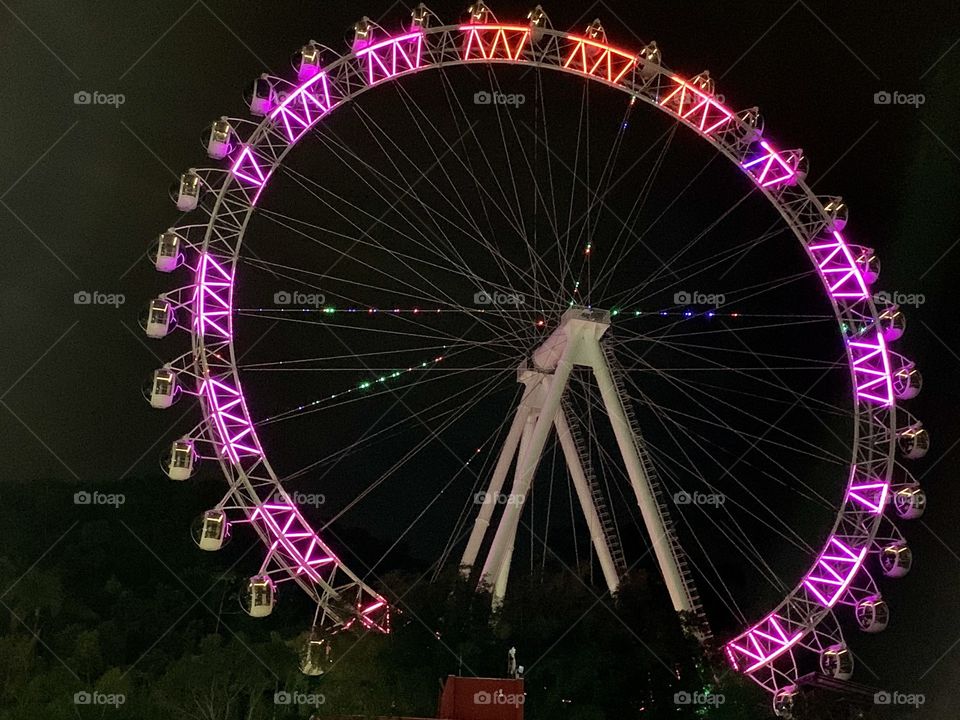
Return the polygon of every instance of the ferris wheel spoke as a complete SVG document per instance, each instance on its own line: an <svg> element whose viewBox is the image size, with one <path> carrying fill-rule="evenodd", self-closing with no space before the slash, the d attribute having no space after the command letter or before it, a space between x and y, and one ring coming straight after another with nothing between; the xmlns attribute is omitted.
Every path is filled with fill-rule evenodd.
<svg viewBox="0 0 960 720"><path fill-rule="evenodd" d="M714 360L701 353L696 353L687 348L695 348L701 350L712 350L712 346L694 345L667 341L660 339L655 342L660 346L675 350L683 355L708 362L712 370L719 371L729 371L746 377L752 382L778 390L786 390L791 398L797 399L798 393L766 379L758 375L748 373L745 368L736 367L724 362ZM830 412L843 417L851 417L850 413L824 400L807 397L806 402L817 406L819 410ZM825 372L838 371L844 368L840 362L815 361L810 358L809 365L814 370L822 368ZM635 350L623 348L629 355L638 362L645 365L647 370L651 372L659 372L669 375L670 370L662 368L652 368ZM728 349L728 353L742 353L743 351Z"/></svg>
<svg viewBox="0 0 960 720"><path fill-rule="evenodd" d="M288 481L304 475L322 466L327 466L320 479L324 478L338 466L344 459L366 447L377 438L407 423L409 419L405 418L377 430L377 426L401 401L395 397L395 402L372 424L370 428L353 442L329 455L321 458L285 477L283 481ZM425 413L432 411L446 403L468 393L475 393L475 398L463 404L457 404L454 408L437 413L437 417L459 417L466 413L466 408L470 408L496 390L502 379L494 377L487 380L478 393L476 388L466 388L425 408L420 412ZM373 483L378 484L396 469L401 466L427 444L431 443L435 436L431 435L421 440L415 448L408 452L406 457Z"/></svg>
<svg viewBox="0 0 960 720"><path fill-rule="evenodd" d="M591 283L591 292L596 284L598 297L604 297L606 287L628 252L630 246L625 240L626 230L633 231L642 214L671 147L676 134L676 127L674 127L664 143L650 171L644 180L624 221L622 221L613 242L604 254L604 258L594 280ZM640 233L639 237L645 237L647 233ZM608 270L608 264L612 263Z"/></svg>
<svg viewBox="0 0 960 720"><path fill-rule="evenodd" d="M765 424L763 418L749 412L736 403L724 400L707 390L702 389L680 377L672 375L649 364L642 358L637 356L637 361L646 364L648 368L680 392L688 399L713 418L713 422L703 417L690 413L684 415L705 424L715 424L719 427L727 429L745 439L749 438L758 442L762 440L789 450L819 459L832 458L841 465L847 464L847 458L832 453L818 454L812 452L812 448L823 449L794 433L790 433L774 424L766 424L766 429L759 435L735 429L697 399L698 396L708 400L713 400L729 409L735 415L740 415L761 425ZM765 439L775 428L791 440L810 448L810 452L803 450L794 445ZM791 391L794 400L785 413L801 405L802 396ZM630 383L634 389L638 389L631 379ZM826 375L821 374L816 383ZM684 388L696 394L688 393Z"/></svg>
<svg viewBox="0 0 960 720"><path fill-rule="evenodd" d="M427 448L439 443L449 451L461 464L460 469L434 498L434 500L457 479L462 472L469 469L469 463L473 456L465 460L459 456L442 441L439 435L455 425L478 403L486 397L492 390L488 387L469 402L430 418L439 424L436 429L424 424L430 434L422 439L408 451L382 474L371 482L339 512L325 523L324 527L328 527L347 513L394 475L417 457ZM480 476L472 471L475 483L480 480ZM334 461L334 465L347 455L342 455ZM487 440L496 436L497 430L488 436ZM332 471L332 467L327 472Z"/></svg>
<svg viewBox="0 0 960 720"><path fill-rule="evenodd" d="M729 521L736 527L735 531L724 530L708 513L706 517L730 540L732 544L774 588L780 590L786 587L768 565L763 555L749 540L749 535L737 524L725 502L723 508L729 517ZM719 492L703 475L698 465L689 456L683 444L679 442L662 417L657 416L668 435L676 446L678 453L662 452L655 444L651 444L657 458L676 464L680 471L698 477L712 492ZM772 522L758 515L734 499L730 504L741 509L753 519L779 535L786 541L803 550L808 550L802 538L794 533L796 540L788 536L780 528L779 516L767 505L760 503L762 507L775 520ZM687 490L669 468L661 463L658 467L673 479L677 488ZM679 431L686 435L689 434L686 428L678 424ZM686 464L680 462L677 458L677 453L687 459ZM734 476L734 480L745 490L746 486ZM599 409L599 400L591 399ZM602 453L606 452L598 442Z"/></svg>
<svg viewBox="0 0 960 720"><path fill-rule="evenodd" d="M709 257L693 261L688 264L673 267L674 278L668 281L662 281L662 275L655 278L651 275L629 288L605 297L605 304L614 307L622 307L647 301L666 289L676 287L682 282L687 285L696 284L698 278L711 279L714 274L710 272L715 268L722 265L727 258L734 256L738 248L754 242L756 238L752 238L714 253ZM770 284L774 281L764 281Z"/></svg>

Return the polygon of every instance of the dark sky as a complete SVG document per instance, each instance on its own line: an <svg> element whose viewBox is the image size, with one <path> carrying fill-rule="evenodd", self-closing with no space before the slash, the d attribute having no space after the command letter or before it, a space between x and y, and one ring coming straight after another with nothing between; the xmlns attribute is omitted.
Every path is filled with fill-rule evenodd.
<svg viewBox="0 0 960 720"><path fill-rule="evenodd" d="M0 75L3 79L3 143L0 147L0 316L3 326L0 372L0 432L5 478L74 479L79 483L157 473L157 456L177 433L171 427L186 408L150 413L138 387L159 361L136 325L140 306L159 288L154 273L142 258L157 234L177 217L165 191L178 172L204 162L200 134L220 114L243 114L242 87L267 67L286 75L290 52L312 37L339 48L358 15L366 14L390 28L408 16L403 3L231 2L212 0L147 3L0 0ZM940 695L960 681L960 621L954 596L960 584L960 538L951 512L960 500L956 482L960 428L955 411L960 354L953 305L960 236L960 100L955 79L960 71L960 12L953 2L727 2L600 2L547 6L555 27L579 29L599 15L612 41L631 48L655 38L669 67L688 76L708 67L733 107L759 106L780 147L803 147L811 161L810 181L818 192L842 194L851 208L851 240L875 247L883 261L882 288L925 295L925 304L910 310L910 326L902 347L921 365L927 389L910 407L931 429L935 449L915 470L930 494L930 512L906 530L916 552L915 571L888 594L895 618L889 630L877 638L853 637L880 681L861 671L863 682ZM127 303L118 308L74 305L73 295L82 290L124 294ZM922 107L876 105L873 96L881 90L925 94ZM123 93L121 107L74 105L74 92ZM458 4L432 3L435 13L451 20L464 12ZM528 7L496 5L500 20L524 17Z"/></svg>

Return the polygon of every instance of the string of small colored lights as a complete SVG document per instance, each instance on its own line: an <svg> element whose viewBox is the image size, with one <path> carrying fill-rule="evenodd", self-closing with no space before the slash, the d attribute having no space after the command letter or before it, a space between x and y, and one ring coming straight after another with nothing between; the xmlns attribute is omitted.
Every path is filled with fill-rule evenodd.
<svg viewBox="0 0 960 720"><path fill-rule="evenodd" d="M416 371L421 371L435 367L444 361L445 355L439 355L429 361L425 361L408 367L387 372L374 379L361 381L354 386L285 411L276 415L259 420L258 425L263 425L281 420L298 413L316 409L323 403L327 402L353 394L357 394L372 387L383 385L385 386L388 380L396 379Z"/></svg>
<svg viewBox="0 0 960 720"><path fill-rule="evenodd" d="M326 306L313 308L243 308L236 311L239 315L250 315L262 313L345 314L378 315L384 316L402 315L473 314L521 315L527 312L517 309L506 309L490 310L478 308L437 308L433 309L415 308L388 308L354 307L340 308ZM619 317L623 320L628 319L657 317L681 317L686 318L703 317L710 319L715 317L724 318L747 318L770 319L780 318L803 319L812 319L816 318L833 319L833 315L814 314L743 313L716 308L706 309L680 309L673 305L670 309L650 310L635 310L613 308L610 312L611 317ZM533 323L541 328L547 323L542 319L538 319ZM572 307L576 304L571 301L568 306Z"/></svg>

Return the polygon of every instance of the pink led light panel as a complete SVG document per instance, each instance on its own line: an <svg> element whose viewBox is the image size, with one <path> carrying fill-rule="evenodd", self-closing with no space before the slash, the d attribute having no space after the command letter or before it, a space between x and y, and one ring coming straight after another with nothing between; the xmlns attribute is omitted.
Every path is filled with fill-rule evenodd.
<svg viewBox="0 0 960 720"><path fill-rule="evenodd" d="M733 117L733 113L705 92L691 85L681 78L675 76L670 79L678 86L660 100L660 105L682 118L694 123L705 134L709 134L727 124Z"/></svg>
<svg viewBox="0 0 960 720"><path fill-rule="evenodd" d="M486 60L499 59L519 60L530 34L530 28L526 26L470 24L459 27L466 35L463 53L463 60L480 59Z"/></svg>
<svg viewBox="0 0 960 720"><path fill-rule="evenodd" d="M792 181L796 174L796 169L784 159L780 153L772 148L767 141L759 141L763 154L748 162L743 163L742 167L750 173L761 187L768 187Z"/></svg>
<svg viewBox="0 0 960 720"><path fill-rule="evenodd" d="M329 83L326 73L321 72L299 86L281 103L272 112L270 117L281 122L288 141L292 144L297 142L317 121L331 109Z"/></svg>
<svg viewBox="0 0 960 720"><path fill-rule="evenodd" d="M421 67L423 41L423 35L419 32L414 32L384 40L369 46L357 52L356 56L364 59L366 65L368 85L373 85L383 80L392 78L400 73L415 70Z"/></svg>
<svg viewBox="0 0 960 720"><path fill-rule="evenodd" d="M196 283L194 324L197 331L204 335L212 334L226 340L230 339L229 327L231 307L232 275L222 267L208 254L203 254L200 259L199 269Z"/></svg>

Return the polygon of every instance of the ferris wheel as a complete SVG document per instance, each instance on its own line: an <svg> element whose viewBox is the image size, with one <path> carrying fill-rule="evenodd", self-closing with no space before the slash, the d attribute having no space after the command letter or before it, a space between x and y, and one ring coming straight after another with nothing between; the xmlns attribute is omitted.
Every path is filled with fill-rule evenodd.
<svg viewBox="0 0 960 720"><path fill-rule="evenodd" d="M325 516L323 529L293 487L303 478L324 478L323 489L344 493L344 513L396 478L422 482L436 492L410 520L419 522L435 504L453 531L442 555L503 603L523 531L542 541L530 516L553 517L563 488L569 492L570 527L590 536L584 552L612 594L637 562L652 562L686 628L703 641L719 638L729 663L772 694L775 711L788 716L799 677L812 669L839 680L851 677L854 662L842 628L879 632L890 616L873 574L899 578L911 569L911 550L893 520L920 517L927 498L902 461L921 458L930 446L926 428L900 405L921 391L915 364L891 348L906 329L902 311L873 293L880 263L870 247L848 239L846 206L839 197L814 194L802 150L784 150L766 133L758 109L733 110L706 71L687 78L667 69L655 42L634 50L611 43L599 19L578 34L554 29L539 5L523 22L502 23L479 1L460 23L444 24L422 4L399 32L362 18L345 53L312 40L295 55L290 78L263 74L245 96L252 119L223 117L212 124L204 143L216 165L186 171L171 194L185 221L161 234L151 257L158 271L183 275L186 283L151 300L143 324L149 338L189 335L189 349L154 372L144 392L153 408L167 408L184 395L196 399L202 419L173 443L163 465L170 479L187 480L202 462L219 465L228 491L193 529L200 549L217 551L241 525L249 525L266 549L242 599L250 616L270 615L281 587L299 587L316 606L303 671L322 674L329 634L354 629L389 633L391 609L373 569L351 570ZM452 494L466 501L455 514L448 508ZM393 505L377 509L384 517L402 512ZM297 165L301 147L315 154Z"/></svg>

